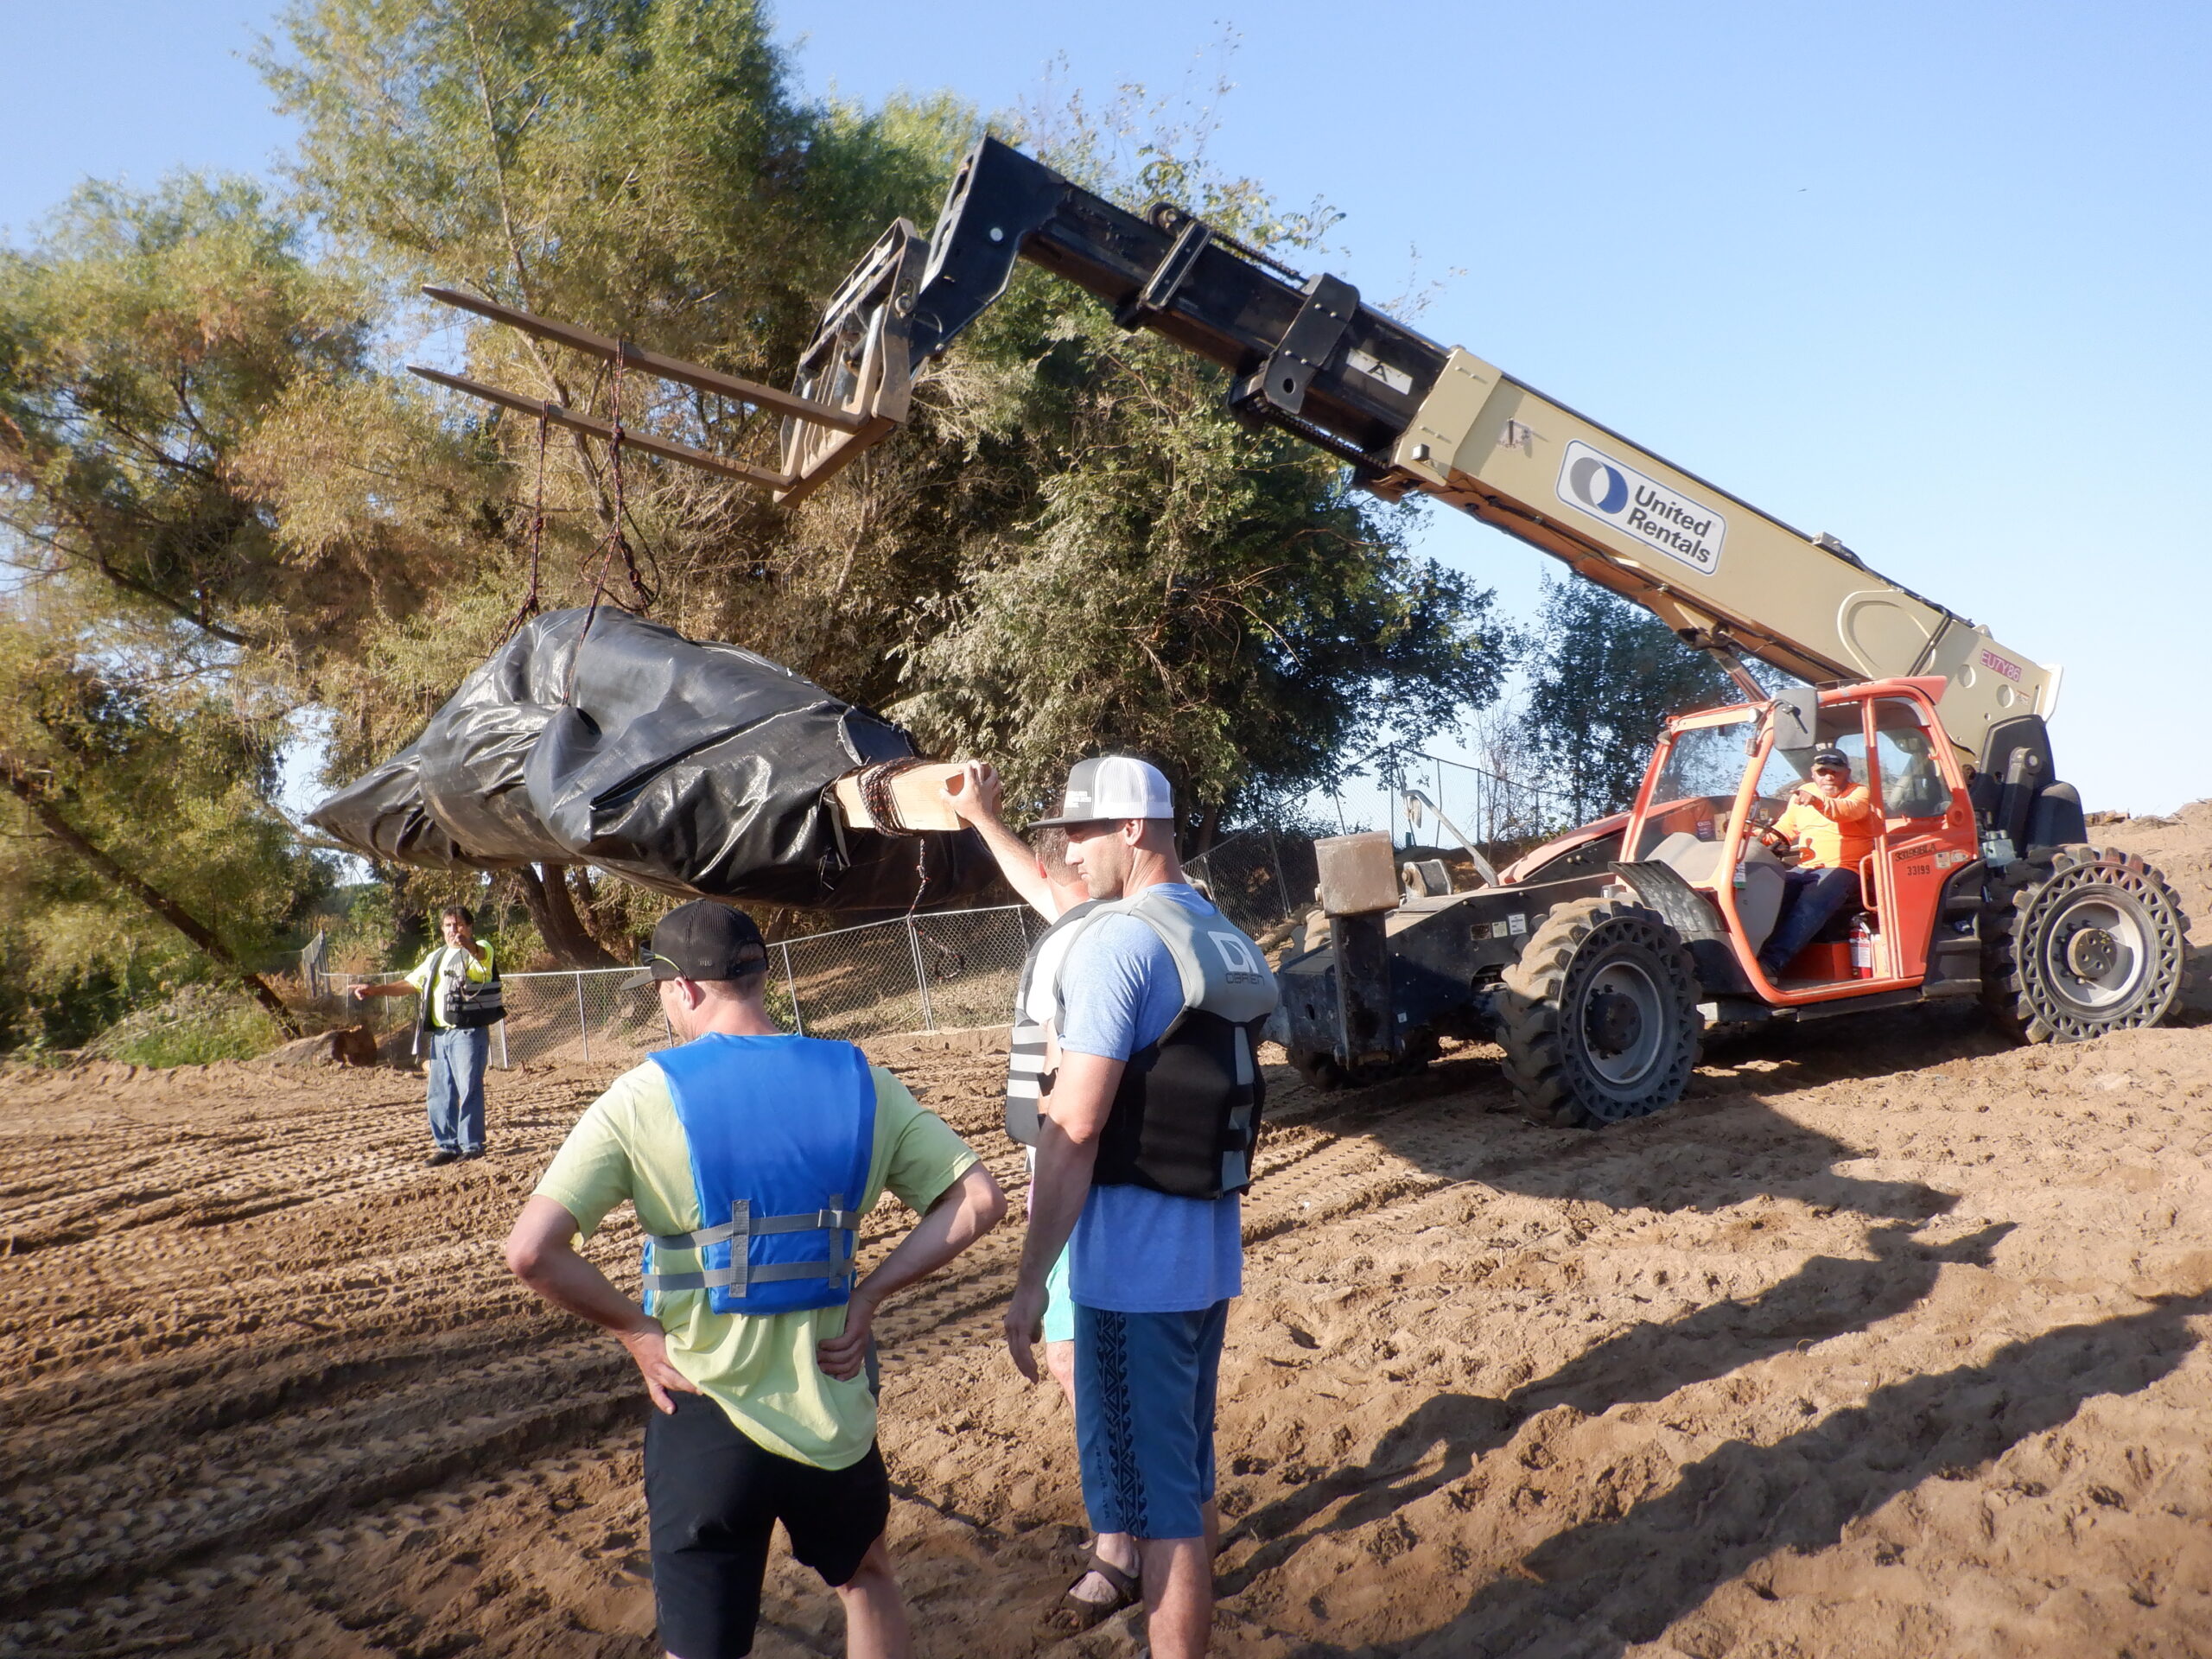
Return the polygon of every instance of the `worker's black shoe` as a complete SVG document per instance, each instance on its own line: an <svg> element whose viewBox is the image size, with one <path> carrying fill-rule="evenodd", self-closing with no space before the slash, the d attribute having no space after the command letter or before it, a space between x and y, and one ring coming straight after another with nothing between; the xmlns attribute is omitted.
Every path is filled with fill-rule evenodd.
<svg viewBox="0 0 2212 1659"><path fill-rule="evenodd" d="M486 1148L480 1147L475 1149L464 1151L459 1156L465 1160L479 1160L486 1155Z"/></svg>
<svg viewBox="0 0 2212 1659"><path fill-rule="evenodd" d="M457 1160L462 1155L455 1151L440 1148L429 1154L426 1160L428 1166L433 1167L442 1166Z"/></svg>

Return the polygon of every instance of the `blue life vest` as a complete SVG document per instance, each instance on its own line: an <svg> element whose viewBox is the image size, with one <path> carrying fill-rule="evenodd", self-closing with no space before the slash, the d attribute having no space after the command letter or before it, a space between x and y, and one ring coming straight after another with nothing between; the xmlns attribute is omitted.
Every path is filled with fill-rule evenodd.
<svg viewBox="0 0 2212 1659"><path fill-rule="evenodd" d="M875 1108L874 1082L861 1051L846 1042L797 1037L709 1034L652 1057L665 1077L685 1135L703 1225L697 1232L652 1236L644 1249L643 1275L648 1312L655 1308L655 1292L707 1290L715 1313L757 1315L842 1306L850 1297L860 1215L872 1160ZM696 1253L696 1263L664 1261L670 1252Z"/></svg>

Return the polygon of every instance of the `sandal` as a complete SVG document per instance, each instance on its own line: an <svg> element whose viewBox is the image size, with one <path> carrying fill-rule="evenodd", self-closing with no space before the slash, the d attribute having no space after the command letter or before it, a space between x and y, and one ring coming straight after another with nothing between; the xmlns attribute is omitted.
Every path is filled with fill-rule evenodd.
<svg viewBox="0 0 2212 1659"><path fill-rule="evenodd" d="M1119 1611L1141 1601L1141 1592L1138 1578L1104 1560L1094 1547L1085 1564L1058 1602L1045 1614L1046 1628L1058 1634L1076 1634L1090 1629ZM1096 1573L1115 1592L1109 1600L1095 1601L1080 1599L1073 1593L1085 1578Z"/></svg>

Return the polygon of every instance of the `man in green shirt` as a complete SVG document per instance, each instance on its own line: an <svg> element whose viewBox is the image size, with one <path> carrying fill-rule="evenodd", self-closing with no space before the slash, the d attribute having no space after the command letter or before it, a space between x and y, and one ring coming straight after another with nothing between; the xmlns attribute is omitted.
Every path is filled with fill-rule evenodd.
<svg viewBox="0 0 2212 1659"><path fill-rule="evenodd" d="M483 1156L486 1148L484 1077L488 1054L489 1026L498 1019L497 976L491 944L478 941L473 932L473 913L465 905L447 906L441 916L442 940L404 980L353 987L353 998L415 995L422 998L416 1031L417 1052L427 1033L428 1116L435 1148L427 1161L434 1166ZM488 999L467 997L463 986L491 986L494 994Z"/></svg>
<svg viewBox="0 0 2212 1659"><path fill-rule="evenodd" d="M645 1471L660 1640L672 1659L732 1659L750 1650L770 1535L780 1519L796 1555L839 1591L852 1656L897 1659L911 1651L906 1617L882 1535L888 1514L888 1478L875 1442L876 1401L867 1376L873 1316L887 1297L950 1261L1003 1217L1005 1198L969 1148L893 1077L847 1045L785 1035L764 1007L766 950L749 917L702 900L675 909L655 928L648 969L679 1046L621 1076L584 1113L523 1210L506 1243L507 1263L537 1294L613 1332L638 1366L651 1399ZM626 1200L649 1237L650 1312L613 1286L574 1246ZM857 1286L850 1262L859 1222L887 1188L923 1218Z"/></svg>

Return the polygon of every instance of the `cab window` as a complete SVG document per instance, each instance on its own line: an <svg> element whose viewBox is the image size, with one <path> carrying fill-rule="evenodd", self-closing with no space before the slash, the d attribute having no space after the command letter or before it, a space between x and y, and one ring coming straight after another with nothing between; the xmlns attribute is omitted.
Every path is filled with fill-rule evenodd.
<svg viewBox="0 0 2212 1659"><path fill-rule="evenodd" d="M1815 743L1812 747L1788 749L1777 747L1769 753L1758 783L1756 807L1773 816L1780 816L1791 790L1810 779L1813 754L1820 748L1834 747L1842 753L1850 765L1852 785L1862 785L1869 782L1866 757L1866 741L1861 723L1862 704L1851 704L1821 709Z"/></svg>
<svg viewBox="0 0 2212 1659"><path fill-rule="evenodd" d="M1936 756L1935 741L1917 705L1903 698L1878 699L1874 709L1876 755L1879 771L1879 802L1887 817L1910 819L1939 818L1948 814L1952 797Z"/></svg>

